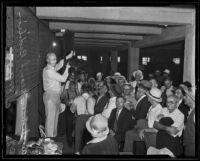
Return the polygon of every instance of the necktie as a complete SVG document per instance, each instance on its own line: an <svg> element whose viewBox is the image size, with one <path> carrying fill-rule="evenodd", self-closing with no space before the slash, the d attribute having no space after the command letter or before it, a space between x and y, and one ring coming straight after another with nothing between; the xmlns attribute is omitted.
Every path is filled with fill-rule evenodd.
<svg viewBox="0 0 200 161"><path fill-rule="evenodd" d="M114 125L114 130L116 133L117 129L117 123L119 115L119 109L117 109L116 114Z"/></svg>

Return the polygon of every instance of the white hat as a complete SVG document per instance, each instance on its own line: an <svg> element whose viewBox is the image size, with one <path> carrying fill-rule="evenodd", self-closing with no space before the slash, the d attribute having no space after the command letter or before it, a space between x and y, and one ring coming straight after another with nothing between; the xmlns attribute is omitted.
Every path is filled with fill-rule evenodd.
<svg viewBox="0 0 200 161"><path fill-rule="evenodd" d="M168 69L166 69L162 72L169 74L170 74L170 70Z"/></svg>
<svg viewBox="0 0 200 161"><path fill-rule="evenodd" d="M115 71L114 76L121 76L121 73L117 72L116 73Z"/></svg>
<svg viewBox="0 0 200 161"><path fill-rule="evenodd" d="M136 73L140 74L141 77L140 80L144 79L143 78L143 74L141 70L137 70L133 72L133 77L135 78Z"/></svg>
<svg viewBox="0 0 200 161"><path fill-rule="evenodd" d="M175 157L173 153L167 148L158 149L154 147L150 146L147 151L147 155L169 155L171 157Z"/></svg>
<svg viewBox="0 0 200 161"><path fill-rule="evenodd" d="M106 119L103 115L99 114L96 114L98 115L91 116L86 123L86 127L89 132L90 132L93 137L103 137L107 135L108 135L109 131L108 124L108 122L107 117ZM93 128L95 127L96 129Z"/></svg>
<svg viewBox="0 0 200 161"><path fill-rule="evenodd" d="M100 72L99 72L95 75L98 76L102 75L101 76L104 74Z"/></svg>
<svg viewBox="0 0 200 161"><path fill-rule="evenodd" d="M150 91L146 93L148 97L149 97L158 102L162 102L162 98L161 97L162 93L161 90L155 87L153 87L153 89L152 87Z"/></svg>

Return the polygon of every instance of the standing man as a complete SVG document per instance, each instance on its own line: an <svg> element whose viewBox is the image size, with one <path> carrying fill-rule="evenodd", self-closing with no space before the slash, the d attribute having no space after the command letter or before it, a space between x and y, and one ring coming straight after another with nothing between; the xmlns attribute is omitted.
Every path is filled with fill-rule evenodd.
<svg viewBox="0 0 200 161"><path fill-rule="evenodd" d="M61 82L65 82L68 76L68 70L70 67L68 63L65 70L65 72L61 76L57 71L61 68L63 67L64 62L63 58L57 65L57 59L55 53L48 53L46 58L47 64L47 65L43 70L43 83L45 94L44 92L43 99L45 106L46 121L45 124L45 132L48 138L49 137L56 137L57 135L57 127L59 112L61 109L60 95L61 93ZM66 57L66 61L67 60L72 57L72 52Z"/></svg>
<svg viewBox="0 0 200 161"><path fill-rule="evenodd" d="M75 98L70 108L71 112L76 114L75 129L75 143L74 150L75 154L79 155L81 151L81 145L83 141L83 138L84 132L86 129L85 125L89 117L94 114L94 110L95 100L91 95L91 86L87 83L86 83L82 85L81 90L82 95Z"/></svg>

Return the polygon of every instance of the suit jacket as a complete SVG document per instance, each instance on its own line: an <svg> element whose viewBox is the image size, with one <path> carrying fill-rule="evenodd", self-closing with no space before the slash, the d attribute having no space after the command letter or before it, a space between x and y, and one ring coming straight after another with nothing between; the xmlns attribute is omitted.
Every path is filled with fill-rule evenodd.
<svg viewBox="0 0 200 161"><path fill-rule="evenodd" d="M131 113L135 119L135 121L136 121L140 119L146 119L147 114L149 109L151 105L149 101L148 100L147 96L145 96L145 97L141 99L139 103L137 104L136 109L136 110L133 109L130 111Z"/></svg>
<svg viewBox="0 0 200 161"><path fill-rule="evenodd" d="M179 104L178 108L184 115L184 124L186 124L188 115L189 113L190 107L186 105L184 101L182 101L180 105Z"/></svg>
<svg viewBox="0 0 200 161"><path fill-rule="evenodd" d="M104 108L108 102L109 100L109 98L106 94L102 97L101 97L99 101L95 104L94 109L94 115L101 113L103 113L101 112L105 109Z"/></svg>
<svg viewBox="0 0 200 161"><path fill-rule="evenodd" d="M115 138L118 142L119 143L124 142L125 138L125 134L127 130L132 129L134 125L133 122L132 116L129 110L128 110L124 107L120 113L118 117L117 126L117 130L115 134ZM113 130L114 128L114 124L116 119L116 115L117 109L118 108L113 109L110 116L108 120L108 124L109 128Z"/></svg>

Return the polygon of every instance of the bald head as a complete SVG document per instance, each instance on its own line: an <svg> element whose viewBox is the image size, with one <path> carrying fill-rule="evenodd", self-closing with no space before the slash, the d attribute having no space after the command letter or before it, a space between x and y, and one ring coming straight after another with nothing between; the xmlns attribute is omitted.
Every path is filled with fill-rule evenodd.
<svg viewBox="0 0 200 161"><path fill-rule="evenodd" d="M55 67L55 66L57 62L56 54L54 53L47 53L46 58L47 63L52 66Z"/></svg>

